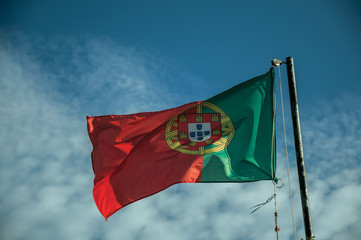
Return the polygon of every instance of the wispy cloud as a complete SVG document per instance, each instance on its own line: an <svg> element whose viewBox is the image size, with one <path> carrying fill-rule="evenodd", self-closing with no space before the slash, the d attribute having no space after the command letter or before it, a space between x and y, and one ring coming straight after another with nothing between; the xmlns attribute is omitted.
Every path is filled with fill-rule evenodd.
<svg viewBox="0 0 361 240"><path fill-rule="evenodd" d="M91 201L91 169L87 157L90 146L82 131L85 127L77 113L79 106L68 105L61 93L52 90L47 87L47 82L56 81L56 76L44 70L42 64L36 59L36 55L31 55L24 51L23 46L12 46L10 42L5 42L0 46L1 90L1 125L5 127L1 134L1 189L1 229L2 239L23 239L36 238L41 239L52 238L53 233L59 239L78 237L90 238L92 231L80 225L74 230L75 222L80 221L87 225L94 221L92 216L97 214Z"/></svg>
<svg viewBox="0 0 361 240"><path fill-rule="evenodd" d="M269 182L238 184L178 184L160 193L132 204L115 214L106 223L96 208L91 195L93 176L90 159L91 145L86 133L85 115L115 114L164 109L194 100L203 99L210 96L202 95L195 97L184 89L195 86L200 80L193 76L179 73L161 57L104 39L89 38L77 39L50 39L32 38L3 31L0 46L0 123L3 128L0 134L1 178L0 197L1 239L173 239L220 239L224 240L241 239L269 239L274 237L273 202L250 216L250 207L264 201L273 194L273 185ZM343 95L331 100L317 104L305 113L302 119L314 231L319 239L337 239L341 233L349 239L356 239L360 234L360 205L360 126L361 112L352 102L360 97ZM287 189L278 190L278 204L282 239L289 239L293 237ZM296 220L299 236L303 235L301 210L297 193L297 179L292 166ZM280 151L278 173L280 177L286 178L284 158Z"/></svg>
<svg viewBox="0 0 361 240"><path fill-rule="evenodd" d="M341 237L347 239L357 239L361 232L360 224L361 220L360 214L361 210L361 167L360 163L361 159L361 111L359 107L356 103L361 101L360 96L352 94L341 94L334 99L330 99L321 101L312 108L313 109L306 114L307 120L304 125L305 147L308 150L305 158L309 159L309 181L311 188L310 192L311 196L315 230L319 232L319 237L325 239L337 239Z"/></svg>

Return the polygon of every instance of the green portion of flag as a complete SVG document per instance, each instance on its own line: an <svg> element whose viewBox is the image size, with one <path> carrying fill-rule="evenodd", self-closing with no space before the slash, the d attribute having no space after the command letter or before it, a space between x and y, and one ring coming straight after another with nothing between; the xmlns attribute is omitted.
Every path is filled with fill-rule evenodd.
<svg viewBox="0 0 361 240"><path fill-rule="evenodd" d="M274 97L274 70L272 69L267 73L240 84L206 101L214 104L224 111L226 115L230 117L235 129L234 135L229 145L224 149L218 152L205 154L203 159L202 182L218 182L233 181L238 182L247 181L270 180L276 180L275 175L276 163L275 154Z"/></svg>

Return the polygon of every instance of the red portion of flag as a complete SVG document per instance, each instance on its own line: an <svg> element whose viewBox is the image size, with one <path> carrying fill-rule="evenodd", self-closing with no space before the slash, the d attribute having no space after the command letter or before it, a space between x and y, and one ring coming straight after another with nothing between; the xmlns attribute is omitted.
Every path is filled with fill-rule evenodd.
<svg viewBox="0 0 361 240"><path fill-rule="evenodd" d="M170 148L165 140L164 134L168 120L185 111L196 106L197 101L180 107L162 111L124 115L114 115L94 117L87 117L88 127L88 132L93 145L92 159L95 176L93 193L94 199L99 210L106 219L116 211L132 202L156 193L176 183L181 183L200 182L203 162L203 155L190 155L175 151Z"/></svg>

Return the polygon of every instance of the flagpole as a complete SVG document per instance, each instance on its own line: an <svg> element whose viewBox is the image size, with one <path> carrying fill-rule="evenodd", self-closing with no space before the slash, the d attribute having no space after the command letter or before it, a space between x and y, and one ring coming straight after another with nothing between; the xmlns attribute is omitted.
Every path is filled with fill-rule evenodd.
<svg viewBox="0 0 361 240"><path fill-rule="evenodd" d="M300 123L298 105L295 76L294 65L294 61L292 57L287 57L286 59L288 79L289 93L291 110L293 126L294 138L297 163L300 192L301 200L303 212L304 225L306 237L307 240L312 240L315 238L313 234L311 219L310 208L307 186L304 159L302 140Z"/></svg>

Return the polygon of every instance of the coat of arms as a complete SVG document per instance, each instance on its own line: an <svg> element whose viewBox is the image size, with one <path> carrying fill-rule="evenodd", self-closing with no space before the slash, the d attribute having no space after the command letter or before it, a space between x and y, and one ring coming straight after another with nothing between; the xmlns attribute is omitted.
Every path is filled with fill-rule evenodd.
<svg viewBox="0 0 361 240"><path fill-rule="evenodd" d="M230 118L217 106L208 102L200 102L195 107L184 112L170 119L167 124L164 136L169 146L174 150L176 150L186 154L193 154L202 155L208 153L217 152L222 150L228 146L234 135L234 128Z"/></svg>

